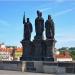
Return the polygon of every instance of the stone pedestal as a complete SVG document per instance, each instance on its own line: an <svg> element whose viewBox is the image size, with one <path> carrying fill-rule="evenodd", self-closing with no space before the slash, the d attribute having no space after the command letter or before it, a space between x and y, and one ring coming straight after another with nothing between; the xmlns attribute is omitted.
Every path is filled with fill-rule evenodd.
<svg viewBox="0 0 75 75"><path fill-rule="evenodd" d="M31 61L32 59L31 51L32 52L31 50L32 46L32 42L30 41L22 40L21 43L22 43L23 51L22 58L21 56L20 60L24 60Z"/></svg>
<svg viewBox="0 0 75 75"><path fill-rule="evenodd" d="M37 40L34 40L33 43L34 47L34 51L33 60L36 61L43 61L45 59L43 58L44 56L45 51L44 53L45 48L44 47L46 46L43 46L44 44L43 40L39 40L41 39Z"/></svg>
<svg viewBox="0 0 75 75"><path fill-rule="evenodd" d="M55 44L55 40L53 39L47 39L46 41L45 39L46 49L46 57L44 57L44 60L47 61L54 61L53 52L54 52Z"/></svg>

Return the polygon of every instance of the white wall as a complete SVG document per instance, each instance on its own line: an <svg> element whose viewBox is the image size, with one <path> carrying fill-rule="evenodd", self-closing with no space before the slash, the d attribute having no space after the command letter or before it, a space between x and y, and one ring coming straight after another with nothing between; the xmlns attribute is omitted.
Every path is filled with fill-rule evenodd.
<svg viewBox="0 0 75 75"><path fill-rule="evenodd" d="M72 61L72 58L57 58L56 61L62 61L60 62L67 61Z"/></svg>

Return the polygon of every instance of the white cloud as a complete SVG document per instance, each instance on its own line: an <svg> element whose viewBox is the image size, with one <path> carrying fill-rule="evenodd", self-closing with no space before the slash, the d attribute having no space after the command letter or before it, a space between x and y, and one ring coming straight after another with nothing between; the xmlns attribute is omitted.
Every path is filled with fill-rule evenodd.
<svg viewBox="0 0 75 75"><path fill-rule="evenodd" d="M57 0L55 1L60 3L66 1L64 0Z"/></svg>
<svg viewBox="0 0 75 75"><path fill-rule="evenodd" d="M64 42L72 41L75 41L75 36L73 35L59 35L57 37L56 35L56 39L59 41Z"/></svg>
<svg viewBox="0 0 75 75"><path fill-rule="evenodd" d="M69 2L75 2L75 0L53 0L58 3Z"/></svg>
<svg viewBox="0 0 75 75"><path fill-rule="evenodd" d="M10 25L7 21L3 20L0 19L0 25L6 26L10 26Z"/></svg>
<svg viewBox="0 0 75 75"><path fill-rule="evenodd" d="M56 18L56 16L60 16L68 13L74 10L72 7L71 9L67 9L59 12L54 15Z"/></svg>
<svg viewBox="0 0 75 75"><path fill-rule="evenodd" d="M51 9L52 8L42 8L44 9L40 9L40 11L44 12Z"/></svg>
<svg viewBox="0 0 75 75"><path fill-rule="evenodd" d="M58 48L61 47L59 48L64 47L75 47L75 36L73 35L59 35L54 38L57 40L56 47Z"/></svg>

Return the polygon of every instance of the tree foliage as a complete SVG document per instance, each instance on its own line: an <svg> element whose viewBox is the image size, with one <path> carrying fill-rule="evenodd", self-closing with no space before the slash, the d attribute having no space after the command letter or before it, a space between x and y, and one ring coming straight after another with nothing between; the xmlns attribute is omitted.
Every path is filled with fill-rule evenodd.
<svg viewBox="0 0 75 75"><path fill-rule="evenodd" d="M71 55L74 60L75 60L75 51L71 51Z"/></svg>

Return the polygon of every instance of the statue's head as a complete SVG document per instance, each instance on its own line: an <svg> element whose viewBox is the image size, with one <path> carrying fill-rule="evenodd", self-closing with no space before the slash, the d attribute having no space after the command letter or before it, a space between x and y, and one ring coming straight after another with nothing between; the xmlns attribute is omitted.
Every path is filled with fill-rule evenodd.
<svg viewBox="0 0 75 75"><path fill-rule="evenodd" d="M40 11L38 9L37 12L37 16L39 16Z"/></svg>
<svg viewBox="0 0 75 75"><path fill-rule="evenodd" d="M27 18L27 22L29 22L29 18Z"/></svg>
<svg viewBox="0 0 75 75"><path fill-rule="evenodd" d="M48 19L51 19L51 15L48 15Z"/></svg>
<svg viewBox="0 0 75 75"><path fill-rule="evenodd" d="M42 17L42 12L41 13L40 11L39 16Z"/></svg>

